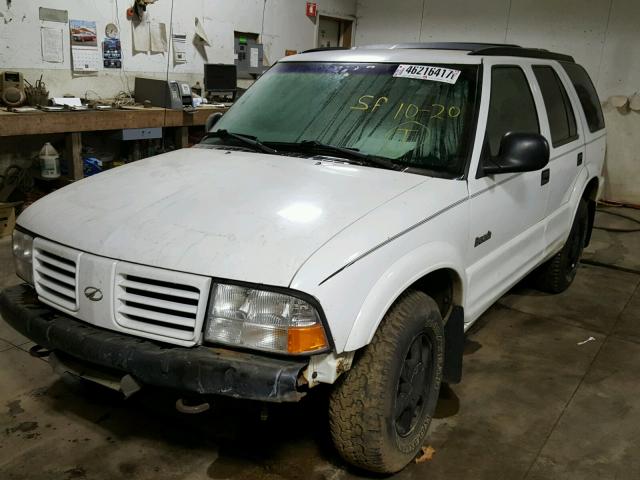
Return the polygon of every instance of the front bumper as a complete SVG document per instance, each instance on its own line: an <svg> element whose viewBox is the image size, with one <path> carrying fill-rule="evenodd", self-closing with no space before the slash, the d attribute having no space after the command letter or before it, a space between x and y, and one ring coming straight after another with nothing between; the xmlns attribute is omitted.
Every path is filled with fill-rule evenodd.
<svg viewBox="0 0 640 480"><path fill-rule="evenodd" d="M274 402L298 401L304 394L304 389L300 388L299 379L308 362L303 359L281 359L224 349L198 346L190 348L171 346L99 328L71 318L39 302L35 290L26 284L3 290L0 294L0 314L15 329L36 343L54 352L61 352L83 362L121 372L123 376L129 374L140 383L200 394L218 394L240 398Z"/></svg>

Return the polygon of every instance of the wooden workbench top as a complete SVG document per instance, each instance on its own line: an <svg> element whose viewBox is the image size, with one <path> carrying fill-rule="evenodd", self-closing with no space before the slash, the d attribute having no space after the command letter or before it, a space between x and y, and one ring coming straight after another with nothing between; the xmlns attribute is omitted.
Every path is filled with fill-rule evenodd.
<svg viewBox="0 0 640 480"><path fill-rule="evenodd" d="M226 109L208 108L199 108L193 113L186 113L182 111L152 107L133 110L125 109L118 109L102 111L91 110L87 111L54 112L14 113L3 112L0 116L0 137L39 134L78 132L127 129L132 128L175 127L204 125L208 116L213 113L226 111Z"/></svg>

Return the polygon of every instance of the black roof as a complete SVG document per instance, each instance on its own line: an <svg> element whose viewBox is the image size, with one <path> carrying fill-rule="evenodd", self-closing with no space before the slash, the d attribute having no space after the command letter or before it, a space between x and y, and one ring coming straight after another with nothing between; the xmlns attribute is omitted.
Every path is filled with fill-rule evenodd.
<svg viewBox="0 0 640 480"><path fill-rule="evenodd" d="M299 52L302 53L306 53L319 52L326 51L345 50L351 50L351 48L349 47L318 47Z"/></svg>
<svg viewBox="0 0 640 480"><path fill-rule="evenodd" d="M369 45L356 48L369 49L426 49L455 50L468 51L470 55L497 56L507 56L531 58L546 59L568 62L574 62L573 56L553 52L543 49L527 48L512 44L485 43L479 42L410 42L408 43L386 44ZM346 47L338 47L336 48L321 48L308 50L302 53L327 50L342 50Z"/></svg>
<svg viewBox="0 0 640 480"><path fill-rule="evenodd" d="M358 48L373 49L433 49L452 50L475 51L481 49L493 47L511 47L520 48L518 45L508 44L486 43L476 42L408 42L404 43L369 45Z"/></svg>
<svg viewBox="0 0 640 480"><path fill-rule="evenodd" d="M508 56L532 58L547 59L574 63L575 61L573 57L569 55L553 52L544 49L526 48L517 46L503 45L497 45L493 46L489 46L472 51L468 54L470 55L501 56Z"/></svg>

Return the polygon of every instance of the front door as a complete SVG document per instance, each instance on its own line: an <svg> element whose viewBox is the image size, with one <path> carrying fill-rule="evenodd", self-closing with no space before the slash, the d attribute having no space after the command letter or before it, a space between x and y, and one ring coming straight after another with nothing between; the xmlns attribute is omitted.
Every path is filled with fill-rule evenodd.
<svg viewBox="0 0 640 480"><path fill-rule="evenodd" d="M465 316L467 321L473 321L500 296L539 262L544 250L544 221L548 193L547 170L486 176L480 171L469 171L470 215L470 234L468 250L468 290ZM499 155L501 137L510 132L540 133L539 111L541 107L531 92L530 83L534 80L533 73L527 63L510 65L491 65L490 61L485 63L483 83L484 89L480 118L487 118L484 147L480 162L485 158Z"/></svg>

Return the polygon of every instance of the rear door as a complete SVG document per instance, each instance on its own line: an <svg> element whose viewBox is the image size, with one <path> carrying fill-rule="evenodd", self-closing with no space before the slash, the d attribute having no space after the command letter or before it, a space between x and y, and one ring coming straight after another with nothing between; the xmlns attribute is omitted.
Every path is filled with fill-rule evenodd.
<svg viewBox="0 0 640 480"><path fill-rule="evenodd" d="M584 139L581 122L577 121L576 112L570 95L571 91L569 79L564 71L555 62L541 63L532 64L532 69L536 79L536 93L542 96L543 110L541 117L541 128L550 145L549 180L549 193L545 215L548 223L545 233L545 246L548 253L555 252L564 244L572 223L573 207L569 201L578 176L584 169Z"/></svg>
<svg viewBox="0 0 640 480"><path fill-rule="evenodd" d="M601 176L605 157L606 143L606 133L604 117L597 92L586 70L578 64L569 62L561 62L562 69L567 75L573 87L568 89L573 101L577 116L580 120L579 123L583 125L583 129L585 148L585 164L589 177L596 176L600 177L600 185L602 186L604 180Z"/></svg>

